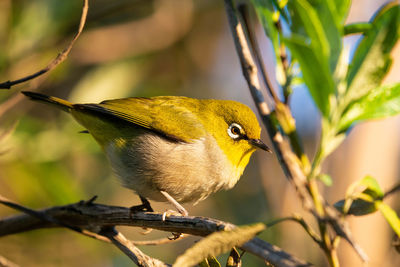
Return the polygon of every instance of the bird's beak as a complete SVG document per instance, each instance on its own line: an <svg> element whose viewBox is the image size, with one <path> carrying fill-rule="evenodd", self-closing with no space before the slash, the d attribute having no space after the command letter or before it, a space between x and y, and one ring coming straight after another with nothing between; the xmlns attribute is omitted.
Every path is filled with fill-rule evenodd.
<svg viewBox="0 0 400 267"><path fill-rule="evenodd" d="M249 139L249 143L255 147L256 147L271 153L272 152L270 148L259 139Z"/></svg>

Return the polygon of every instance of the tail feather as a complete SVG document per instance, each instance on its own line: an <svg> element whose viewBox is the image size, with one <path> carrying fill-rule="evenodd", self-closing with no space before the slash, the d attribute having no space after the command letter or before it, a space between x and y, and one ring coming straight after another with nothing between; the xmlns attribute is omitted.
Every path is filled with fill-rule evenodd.
<svg viewBox="0 0 400 267"><path fill-rule="evenodd" d="M33 100L50 104L59 108L63 110L63 111L70 112L70 111L73 107L73 104L65 100L55 97L45 95L40 93L28 91L22 91L21 93Z"/></svg>

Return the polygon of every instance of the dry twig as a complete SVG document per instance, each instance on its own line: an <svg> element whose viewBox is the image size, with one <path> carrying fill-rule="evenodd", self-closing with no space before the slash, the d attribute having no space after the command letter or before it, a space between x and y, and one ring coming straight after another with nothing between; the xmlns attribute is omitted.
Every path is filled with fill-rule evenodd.
<svg viewBox="0 0 400 267"><path fill-rule="evenodd" d="M83 0L82 14L80 19L80 23L77 32L67 47L52 60L46 67L40 70L35 73L19 79L12 81L7 81L0 84L0 89L9 89L13 86L33 79L46 73L52 70L66 59L73 46L75 42L79 37L83 30L86 20L89 5L88 0Z"/></svg>
<svg viewBox="0 0 400 267"><path fill-rule="evenodd" d="M0 267L18 267L20 266L16 264L7 259L0 255Z"/></svg>

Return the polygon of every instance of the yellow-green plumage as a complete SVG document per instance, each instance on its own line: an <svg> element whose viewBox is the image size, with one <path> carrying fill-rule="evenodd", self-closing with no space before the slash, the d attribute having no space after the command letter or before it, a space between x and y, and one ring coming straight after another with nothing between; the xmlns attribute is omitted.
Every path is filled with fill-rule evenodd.
<svg viewBox="0 0 400 267"><path fill-rule="evenodd" d="M203 100L173 96L164 96L148 98L129 98L103 101L99 104L72 104L64 100L31 92L22 92L33 99L49 103L71 113L78 122L83 125L102 147L106 154L115 172L125 186L133 190L143 197L162 201L166 201L160 191L165 191L179 202L200 201L216 190L231 188L237 181L248 163L251 155L257 147L267 150L266 146L259 140L261 129L253 112L246 106L238 102L226 100ZM236 138L235 132L241 137Z"/></svg>

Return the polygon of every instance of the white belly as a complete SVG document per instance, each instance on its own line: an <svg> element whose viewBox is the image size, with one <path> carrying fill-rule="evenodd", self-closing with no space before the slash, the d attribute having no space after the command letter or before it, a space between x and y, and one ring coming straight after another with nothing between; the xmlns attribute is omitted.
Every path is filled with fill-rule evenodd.
<svg viewBox="0 0 400 267"><path fill-rule="evenodd" d="M121 180L124 186L131 189L141 196L158 201L167 201L159 191L165 191L179 202L199 201L206 198L212 193L222 189L228 189L233 187L238 180L243 170L233 167L226 157L219 148L213 137L209 136L202 139L196 140L192 143L185 143L173 142L149 132L127 140L121 139L114 140L105 146L105 150L114 171Z"/></svg>

